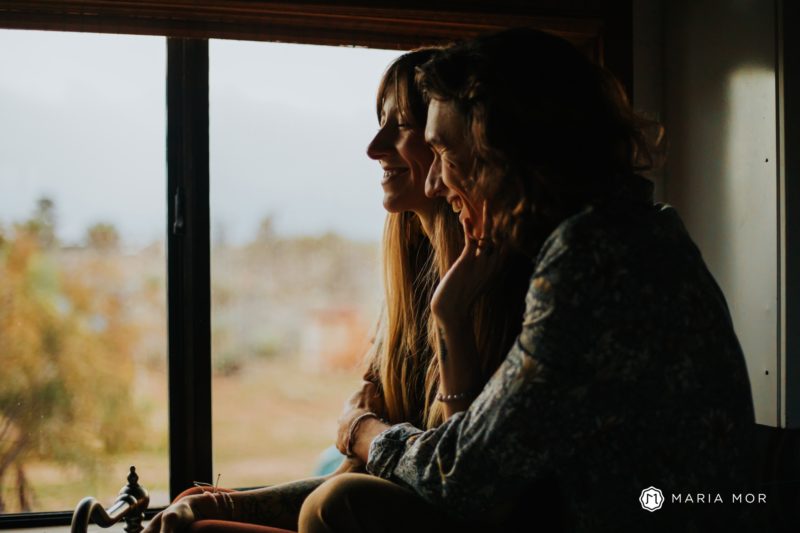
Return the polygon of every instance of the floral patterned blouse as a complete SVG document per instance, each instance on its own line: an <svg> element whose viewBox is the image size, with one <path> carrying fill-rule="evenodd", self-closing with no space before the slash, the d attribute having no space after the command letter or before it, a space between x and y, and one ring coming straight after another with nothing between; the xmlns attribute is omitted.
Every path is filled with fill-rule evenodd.
<svg viewBox="0 0 800 533"><path fill-rule="evenodd" d="M652 204L652 184L642 178L638 178L611 199L588 207L561 223L540 249L527 297L522 332L503 363L468 410L455 415L439 427L424 432L406 423L390 427L371 443L367 471L414 489L422 497L462 518L497 524L503 509L521 510L533 531L537 523L537 501L530 497L532 486L544 479L551 479L565 510L567 529L578 531L702 531L704 520L733 519L744 504L727 505L734 495L749 491L747 472L754 420L751 392L744 357L732 325L725 299L673 207ZM659 502L658 496L642 492L651 487L661 490L662 506L652 511L643 508Z"/></svg>

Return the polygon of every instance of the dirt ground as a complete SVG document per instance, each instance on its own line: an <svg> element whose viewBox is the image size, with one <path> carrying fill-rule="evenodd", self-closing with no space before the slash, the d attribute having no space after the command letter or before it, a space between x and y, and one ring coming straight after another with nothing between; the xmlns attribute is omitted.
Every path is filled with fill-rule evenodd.
<svg viewBox="0 0 800 533"><path fill-rule="evenodd" d="M316 371L301 362L301 358L274 357L249 360L237 373L223 377L215 376L213 384L213 420L214 472L221 474L220 485L228 487L247 487L272 484L312 475L321 452L333 443L337 417L344 401L359 383L360 375L357 370ZM63 468L47 463L32 464L27 473L35 489L35 511L71 510L84 496L94 496L109 505L125 482L129 465L136 465L141 484L151 492L151 507L165 505L168 501L168 454L166 446L166 402L153 402L149 416L150 432L142 437L147 451L115 457L112 464L99 465L95 477L77 468ZM166 398L166 380L164 375L147 375L142 384L152 398ZM11 493L5 499L11 504L5 512L15 512Z"/></svg>

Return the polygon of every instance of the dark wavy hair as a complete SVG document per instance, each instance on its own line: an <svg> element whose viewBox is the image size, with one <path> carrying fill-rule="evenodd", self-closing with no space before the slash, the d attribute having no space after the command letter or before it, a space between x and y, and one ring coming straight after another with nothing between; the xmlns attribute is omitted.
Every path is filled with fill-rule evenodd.
<svg viewBox="0 0 800 533"><path fill-rule="evenodd" d="M544 239L560 221L598 197L613 194L626 176L659 166L664 154L663 131L660 125L637 115L632 109L622 86L605 68L594 63L570 43L556 36L528 28L517 28L454 44L442 50L417 70L417 80L426 99L452 101L457 107L468 129L474 163L473 181L466 187L475 187L489 202L494 229L492 237L498 244L509 244L528 253L536 253Z"/></svg>

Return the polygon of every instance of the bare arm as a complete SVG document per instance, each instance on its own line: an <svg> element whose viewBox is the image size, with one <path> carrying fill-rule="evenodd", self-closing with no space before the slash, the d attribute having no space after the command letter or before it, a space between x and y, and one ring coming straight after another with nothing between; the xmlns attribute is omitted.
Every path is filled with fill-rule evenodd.
<svg viewBox="0 0 800 533"><path fill-rule="evenodd" d="M329 476L304 479L264 488L238 492L230 494L233 504L231 520L238 522L252 523L293 530L297 530L299 512L302 505L307 496L329 478Z"/></svg>
<svg viewBox="0 0 800 533"><path fill-rule="evenodd" d="M471 321L464 318L459 318L447 321L437 318L440 328L440 343L438 354L441 381L440 386L440 393L444 395L452 394L461 396L455 399L444 401L445 420L457 413L466 410L478 392L482 384L480 379L478 355Z"/></svg>
<svg viewBox="0 0 800 533"><path fill-rule="evenodd" d="M431 311L439 328L439 348L438 353L441 382L440 391L444 401L444 410L446 419L467 409L484 385L480 370L480 364L473 326L472 306L485 287L488 281L499 274L502 258L499 253L493 253L490 243L479 246L481 239L473 236L474 231L470 221L465 219L464 232L465 245L461 254L441 280L432 298ZM486 236L491 234L490 219L485 201L483 211L483 223L479 236Z"/></svg>
<svg viewBox="0 0 800 533"><path fill-rule="evenodd" d="M336 471L326 476L303 479L263 488L231 493L233 504L231 520L241 522L267 525L296 531L298 527L298 517L301 506L309 494L327 480L341 473L348 472L365 471L363 464L352 459L346 459Z"/></svg>
<svg viewBox="0 0 800 533"><path fill-rule="evenodd" d="M143 533L172 533L183 530L195 521L211 519L261 524L290 529L296 529L300 507L307 496L315 489L327 480L327 476L300 480L265 488L238 492L207 492L182 498L169 506L150 521Z"/></svg>
<svg viewBox="0 0 800 533"><path fill-rule="evenodd" d="M353 459L348 459L333 473L328 476L309 478L263 488L236 492L210 492L185 497L171 505L152 519L143 533L172 533L183 529L195 520L214 519L259 524L293 530L297 529L300 508L308 495L328 479L343 472L364 471L363 464Z"/></svg>

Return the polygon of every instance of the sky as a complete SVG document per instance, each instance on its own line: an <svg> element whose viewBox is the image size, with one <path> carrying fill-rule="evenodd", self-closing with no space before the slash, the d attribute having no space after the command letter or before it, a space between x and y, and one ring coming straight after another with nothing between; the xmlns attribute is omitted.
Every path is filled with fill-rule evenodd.
<svg viewBox="0 0 800 533"><path fill-rule="evenodd" d="M58 234L63 243L81 244L88 226L100 222L115 224L127 245L146 245L163 237L166 217L165 114L166 42L162 37L0 30L0 227L29 218L39 197L47 196L55 200ZM284 236L313 235L334 231L354 239L378 241L383 223L379 165L365 156L366 146L376 131L375 93L382 71L400 52L373 49L212 40L209 46L211 210L211 237L236 244L252 240L263 217L271 215L276 232Z"/></svg>

